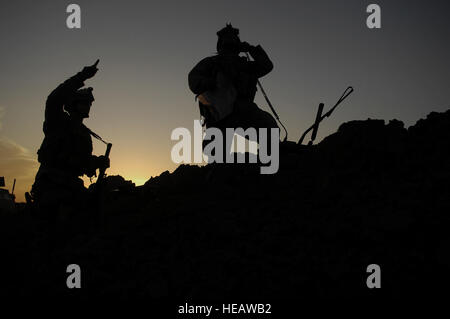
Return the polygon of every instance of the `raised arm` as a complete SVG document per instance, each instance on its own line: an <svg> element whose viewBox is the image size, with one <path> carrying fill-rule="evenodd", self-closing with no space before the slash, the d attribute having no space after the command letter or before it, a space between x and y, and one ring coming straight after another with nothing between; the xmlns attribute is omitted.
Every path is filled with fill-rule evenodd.
<svg viewBox="0 0 450 319"><path fill-rule="evenodd" d="M45 114L45 122L44 129L51 127L55 123L59 123L66 115L63 109L64 104L65 104L71 99L78 89L84 86L84 81L94 76L98 70L97 67L99 60L97 60L94 64L90 66L84 67L82 71L73 76L61 84L55 89L51 92L47 99L46 103Z"/></svg>
<svg viewBox="0 0 450 319"><path fill-rule="evenodd" d="M249 45L245 43L247 46L247 50L253 59L253 61L249 62L252 73L254 73L257 78L263 77L264 76L271 72L273 68L273 64L267 54L264 50L260 45L255 46Z"/></svg>

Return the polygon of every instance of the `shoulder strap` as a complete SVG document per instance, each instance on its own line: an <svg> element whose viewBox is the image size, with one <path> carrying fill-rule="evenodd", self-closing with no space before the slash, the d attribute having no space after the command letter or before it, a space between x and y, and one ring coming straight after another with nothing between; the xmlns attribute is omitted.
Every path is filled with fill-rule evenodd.
<svg viewBox="0 0 450 319"><path fill-rule="evenodd" d="M100 136L87 127L83 124L86 129L87 129L91 136L92 136L102 142L107 145L108 143L101 138L101 136Z"/></svg>

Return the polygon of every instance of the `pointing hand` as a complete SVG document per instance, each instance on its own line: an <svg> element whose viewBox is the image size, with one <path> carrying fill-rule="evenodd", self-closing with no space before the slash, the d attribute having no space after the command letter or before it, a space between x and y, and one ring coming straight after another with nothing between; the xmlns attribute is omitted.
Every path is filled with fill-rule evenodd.
<svg viewBox="0 0 450 319"><path fill-rule="evenodd" d="M98 70L97 66L99 62L99 59L97 59L97 60L93 65L84 67L82 71L82 72L86 79L92 78L97 72Z"/></svg>

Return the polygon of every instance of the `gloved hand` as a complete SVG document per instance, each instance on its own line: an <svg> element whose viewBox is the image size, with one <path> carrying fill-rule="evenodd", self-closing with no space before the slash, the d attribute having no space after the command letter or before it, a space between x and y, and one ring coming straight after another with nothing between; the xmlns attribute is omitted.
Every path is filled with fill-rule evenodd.
<svg viewBox="0 0 450 319"><path fill-rule="evenodd" d="M96 166L100 169L105 169L110 167L110 162L109 158L102 155L97 157L97 164Z"/></svg>
<svg viewBox="0 0 450 319"><path fill-rule="evenodd" d="M249 52L250 48L252 47L249 43L244 41L240 43L240 47L239 48L240 52Z"/></svg>
<svg viewBox="0 0 450 319"><path fill-rule="evenodd" d="M83 74L84 78L88 79L93 77L97 72L98 70L97 66L99 62L99 59L97 59L97 60L93 65L84 67L82 71L80 72Z"/></svg>

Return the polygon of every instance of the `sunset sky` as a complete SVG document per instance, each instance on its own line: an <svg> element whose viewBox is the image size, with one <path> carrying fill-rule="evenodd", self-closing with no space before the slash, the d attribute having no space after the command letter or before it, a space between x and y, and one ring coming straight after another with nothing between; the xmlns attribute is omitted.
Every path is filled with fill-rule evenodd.
<svg viewBox="0 0 450 319"><path fill-rule="evenodd" d="M11 189L13 178L17 178L16 193L19 201L23 200L23 193L29 190L38 167L36 152L43 139L42 125L46 97L56 86L99 58L99 73L85 85L94 87L95 101L86 125L113 144L109 174L119 174L140 184L165 170L173 170L178 166L171 161L170 152L174 143L170 138L171 131L178 127L193 128L193 120L199 117L197 105L187 83L187 74L199 60L215 53L217 33L229 21L240 30L241 39L252 44L261 44L274 63L274 70L261 81L290 133L290 140L297 141L303 131L313 122L318 104L324 101L326 110L333 105L348 85L354 86L355 91L335 113L321 125L317 141L336 131L339 125L347 120L374 118L403 120L408 127L432 111L443 111L450 108L449 78L450 74L450 6L449 1L309 0L279 1L73 1L81 7L82 29L67 29L66 24L68 1L25 1L17 0L0 3L0 176L5 176L7 188ZM382 29L368 29L366 25L366 8L371 2L381 6ZM94 141L94 154L103 154L106 146ZM269 109L258 91L256 103L264 110Z"/></svg>

